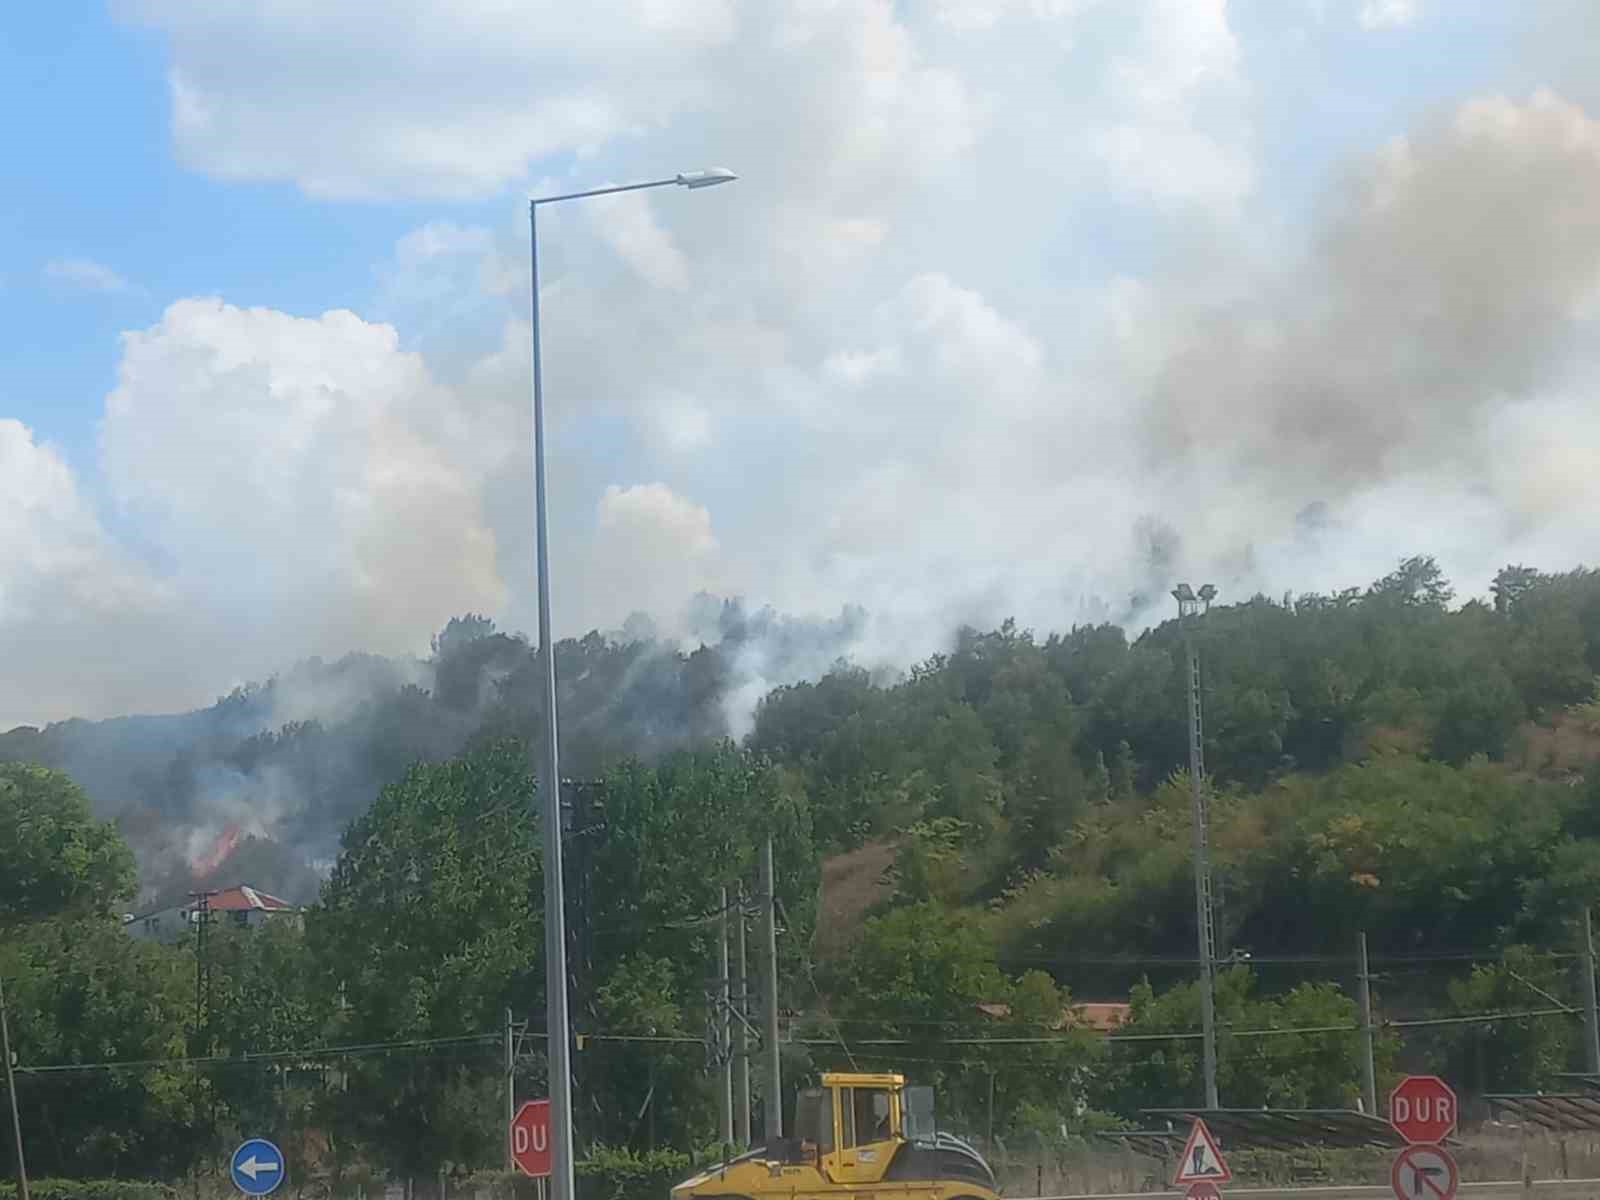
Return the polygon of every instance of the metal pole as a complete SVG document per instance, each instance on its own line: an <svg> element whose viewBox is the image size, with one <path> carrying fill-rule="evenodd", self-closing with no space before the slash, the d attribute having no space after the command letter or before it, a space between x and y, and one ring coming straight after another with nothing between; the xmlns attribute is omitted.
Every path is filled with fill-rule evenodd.
<svg viewBox="0 0 1600 1200"><path fill-rule="evenodd" d="M768 836L764 843L761 862L762 889L764 897L764 939L766 944L765 1033L767 1067L765 1107L765 1130L768 1144L772 1145L782 1138L782 1103L778 1008L778 981L776 939L776 896L772 838Z"/></svg>
<svg viewBox="0 0 1600 1200"><path fill-rule="evenodd" d="M17 1167L19 1200L29 1200L29 1187L25 1162L24 1150L10 1044L7 1014L2 976L0 978L0 1054L4 1060L4 1070L12 1121Z"/></svg>
<svg viewBox="0 0 1600 1200"><path fill-rule="evenodd" d="M505 1097L505 1166L508 1173L514 1170L512 1135L511 1129L515 1114L515 1072L513 1014L508 1006L504 1011L504 1031L503 1050Z"/></svg>
<svg viewBox="0 0 1600 1200"><path fill-rule="evenodd" d="M544 740L539 783L543 819L548 1064L552 1163L551 1183L555 1200L574 1200L570 1065L560 791L554 643L552 638L549 583L544 420L541 367L536 203L530 202L531 323L539 643L543 669Z"/></svg>
<svg viewBox="0 0 1600 1200"><path fill-rule="evenodd" d="M751 1139L751 1068L746 1024L750 1013L750 993L747 966L747 930L744 883L741 879L737 887L736 954L737 989L733 1027L735 1076L735 1090L734 1129L736 1142L741 1148L749 1146Z"/></svg>
<svg viewBox="0 0 1600 1200"><path fill-rule="evenodd" d="M1206 807L1203 786L1202 719L1198 655L1184 610L1184 601L1180 600L1180 618L1188 660L1188 692L1189 753L1192 808L1192 834L1200 978L1205 1108L1218 1109L1213 968L1214 948Z"/></svg>
<svg viewBox="0 0 1600 1200"><path fill-rule="evenodd" d="M992 1066L988 1074L987 1115L987 1149L992 1156L994 1148L994 1112L995 1072Z"/></svg>
<svg viewBox="0 0 1600 1200"><path fill-rule="evenodd" d="M1366 1115L1378 1116L1376 1091L1374 1033L1367 940L1366 932L1362 931L1358 935L1358 991L1361 1020L1363 1099Z"/></svg>
<svg viewBox="0 0 1600 1200"><path fill-rule="evenodd" d="M729 942L731 934L729 918L729 891L724 886L721 890L721 915L718 944L717 1015L714 1025L718 1059L718 1080L717 1091L720 1135L723 1146L731 1145L733 1140L733 1067L731 1053L731 994Z"/></svg>
<svg viewBox="0 0 1600 1200"><path fill-rule="evenodd" d="M1581 968L1583 972L1582 988L1584 1008L1585 1044L1587 1067L1590 1075L1600 1075L1600 1019L1597 1015L1595 968L1595 955L1593 939L1591 910L1586 903L1583 913Z"/></svg>

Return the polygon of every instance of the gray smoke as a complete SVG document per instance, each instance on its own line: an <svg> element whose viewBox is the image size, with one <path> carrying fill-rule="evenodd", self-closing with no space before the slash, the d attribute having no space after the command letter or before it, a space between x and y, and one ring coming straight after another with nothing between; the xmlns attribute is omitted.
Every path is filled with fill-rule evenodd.
<svg viewBox="0 0 1600 1200"><path fill-rule="evenodd" d="M1563 444L1596 445L1594 410L1569 404L1594 379L1600 272L1600 127L1579 108L1546 91L1522 103L1496 97L1473 101L1353 167L1330 202L1328 219L1310 254L1287 270L1256 279L1246 298L1210 307L1169 307L1159 315L1170 347L1149 386L1144 438L1152 463L1205 462L1213 475L1237 480L1245 494L1270 495L1304 532L1326 533L1367 494L1407 481L1453 496L1482 496L1503 510L1511 536L1593 503L1596 476L1557 471ZM1576 416L1581 428L1559 427Z"/></svg>
<svg viewBox="0 0 1600 1200"><path fill-rule="evenodd" d="M169 901L200 882L224 886L243 881L300 902L308 899L335 856L342 829L415 761L449 758L477 737L525 733L538 728L539 666L527 638L499 634L484 617L453 620L426 661L354 654L334 662L310 660L258 685L239 688L207 709L173 716L66 722L0 734L0 758L30 759L61 768L83 784L100 816L116 820L139 856L145 904ZM674 644L657 640L651 620L636 615L619 631L559 643L558 664L567 700L561 713L566 772L594 775L621 756L653 757L672 749L746 731L756 699L774 684L820 673L851 653L865 615L850 609L829 620L805 620L701 594L685 618L692 639Z"/></svg>

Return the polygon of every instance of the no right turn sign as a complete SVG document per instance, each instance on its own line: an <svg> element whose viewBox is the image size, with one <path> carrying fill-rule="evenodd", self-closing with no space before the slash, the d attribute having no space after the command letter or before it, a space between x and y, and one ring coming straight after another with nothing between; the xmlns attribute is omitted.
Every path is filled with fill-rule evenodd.
<svg viewBox="0 0 1600 1200"><path fill-rule="evenodd" d="M1397 1155L1391 1171L1391 1183L1396 1200L1454 1200L1459 1182L1457 1167L1451 1155L1443 1147L1418 1144L1408 1146Z"/></svg>

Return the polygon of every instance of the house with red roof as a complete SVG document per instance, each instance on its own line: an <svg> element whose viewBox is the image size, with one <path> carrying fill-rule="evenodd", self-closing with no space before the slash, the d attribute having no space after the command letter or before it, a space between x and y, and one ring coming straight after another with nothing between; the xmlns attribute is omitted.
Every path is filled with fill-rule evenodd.
<svg viewBox="0 0 1600 1200"><path fill-rule="evenodd" d="M227 925L242 928L255 928L272 919L298 919L301 909L278 897L243 883L209 893L204 907L209 913L211 928ZM124 927L133 937L171 943L193 934L201 917L202 907L199 899L191 898L181 904L124 917Z"/></svg>

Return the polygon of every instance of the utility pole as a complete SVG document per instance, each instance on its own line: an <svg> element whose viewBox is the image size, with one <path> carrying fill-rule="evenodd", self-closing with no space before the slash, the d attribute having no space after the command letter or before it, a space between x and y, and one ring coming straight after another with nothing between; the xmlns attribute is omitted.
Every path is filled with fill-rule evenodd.
<svg viewBox="0 0 1600 1200"><path fill-rule="evenodd" d="M9 1100L16 1156L19 1200L30 1200L29 1190L11 1050L9 1039L8 1020L4 992L3 977L0 977L0 1053L4 1059L4 1071Z"/></svg>
<svg viewBox="0 0 1600 1200"><path fill-rule="evenodd" d="M773 1145L783 1137L780 1047L779 1043L778 980L776 940L776 903L773 843L770 834L764 841L761 863L761 883L763 892L766 989L765 1024L766 1075L765 1130L768 1145Z"/></svg>
<svg viewBox="0 0 1600 1200"><path fill-rule="evenodd" d="M190 891L189 896L195 902L193 912L196 928L195 1044L191 1052L200 1057L208 1053L207 1037L209 1029L210 985L210 965L208 943L208 933L211 915L210 900L215 891Z"/></svg>
<svg viewBox="0 0 1600 1200"><path fill-rule="evenodd" d="M515 1169L513 1154L511 1126L515 1116L515 1058L513 1013L509 1006L504 1009L503 1054L505 1100L505 1147L506 1169L509 1173Z"/></svg>
<svg viewBox="0 0 1600 1200"><path fill-rule="evenodd" d="M1585 1047L1588 1072L1592 1075L1600 1075L1600 1019L1597 1014L1594 947L1591 910L1586 903L1583 912L1581 953L1582 993L1584 1007Z"/></svg>
<svg viewBox="0 0 1600 1200"><path fill-rule="evenodd" d="M737 886L737 915L735 933L737 988L733 1015L734 1113L735 1144L747 1149L751 1140L751 1071L747 1026L750 1010L750 994L747 967L747 928L745 887L742 879Z"/></svg>
<svg viewBox="0 0 1600 1200"><path fill-rule="evenodd" d="M1370 1116L1377 1117L1374 1032L1367 939L1365 931L1358 933L1358 992L1361 1022L1363 1097L1365 1112Z"/></svg>
<svg viewBox="0 0 1600 1200"><path fill-rule="evenodd" d="M1207 609L1217 590L1209 583L1196 592L1186 583L1181 583L1171 592L1179 605L1179 617L1188 664L1188 723L1192 818L1192 834L1200 978L1205 1108L1218 1109L1213 968L1215 949L1211 876L1208 854L1208 819L1204 789L1202 708L1198 652L1191 633L1195 616Z"/></svg>
<svg viewBox="0 0 1600 1200"><path fill-rule="evenodd" d="M724 887L720 890L721 912L718 945L717 993L716 1018L714 1024L718 1071L717 1095L719 1111L719 1126L721 1141L724 1146L731 1146L733 1139L733 1066L731 1052L732 1021L729 941L731 936L728 888Z"/></svg>
<svg viewBox="0 0 1600 1200"><path fill-rule="evenodd" d="M197 1059L209 1056L211 1051L210 1022L211 981L209 946L209 928L211 917L210 898L217 893L213 890L199 890L188 893L194 904L192 913L196 927L196 972L195 1025L191 1055ZM208 1154L216 1149L217 1131L216 1095L214 1089L211 1093L206 1129ZM201 1076L197 1068L193 1075L197 1110L202 1093ZM197 1200L200 1188L198 1171L194 1175L194 1192Z"/></svg>

